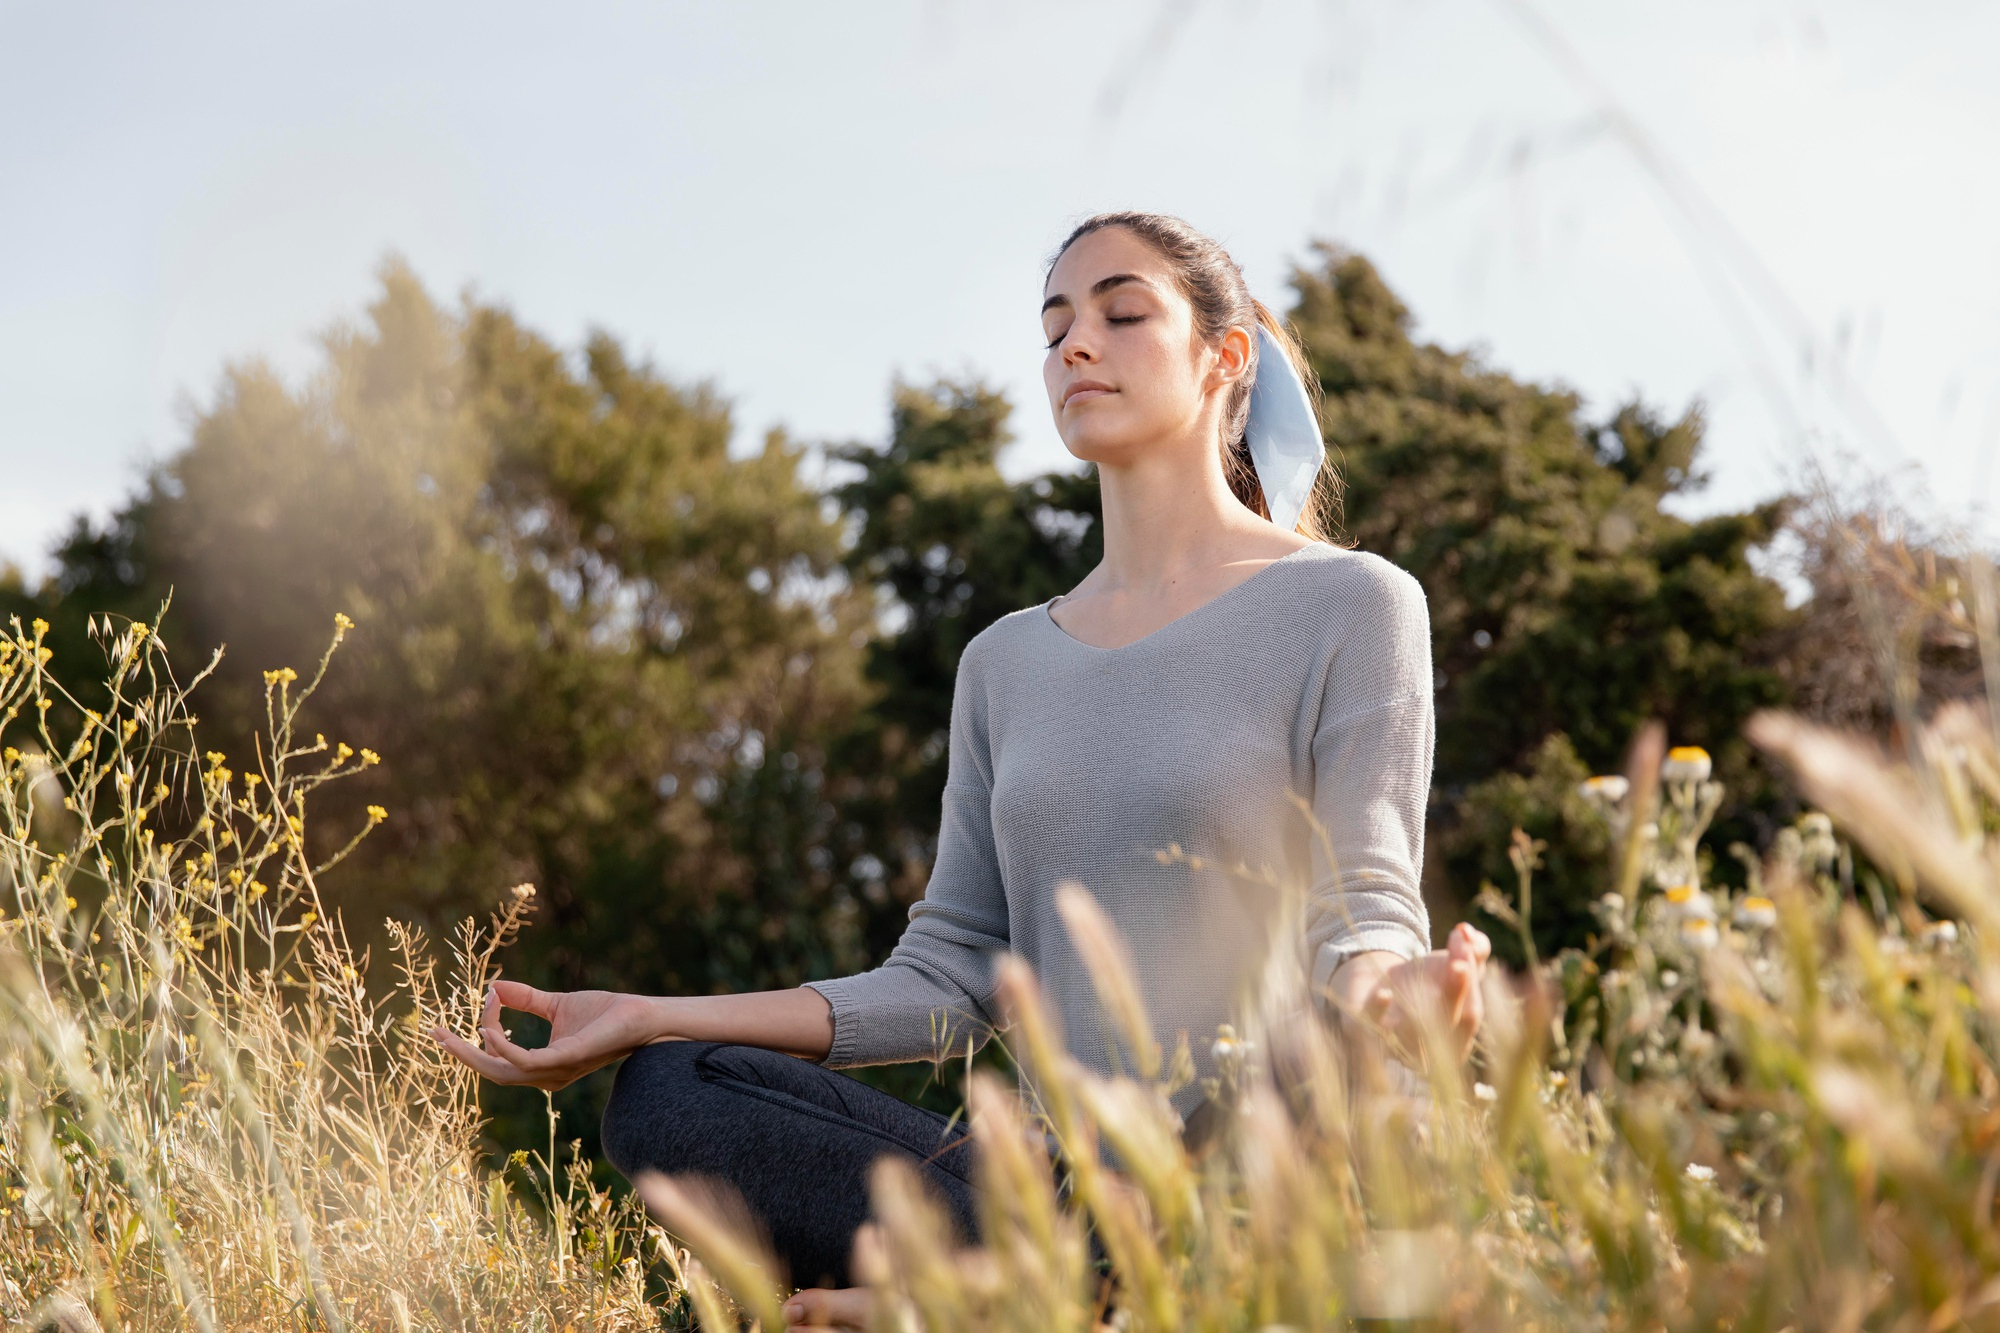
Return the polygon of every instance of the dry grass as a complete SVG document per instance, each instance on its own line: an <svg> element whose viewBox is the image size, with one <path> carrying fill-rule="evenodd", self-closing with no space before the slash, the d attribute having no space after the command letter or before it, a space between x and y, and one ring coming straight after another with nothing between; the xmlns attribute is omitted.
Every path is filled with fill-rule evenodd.
<svg viewBox="0 0 2000 1333"><path fill-rule="evenodd" d="M1757 862L1751 893L1732 896L1706 885L1705 823L1721 798L1701 759L1643 739L1626 780L1590 789L1615 834L1595 947L1489 983L1489 1022L1470 1068L1433 1040L1392 1051L1385 1033L1338 1035L1310 1010L1292 950L1276 949L1239 1031L1218 1037L1220 1129L1190 1149L1167 1098L1188 1063L1158 1049L1114 932L1084 893L1066 892L1061 907L1137 1064L1129 1079L1087 1073L1061 1047L1025 966L1002 965L1024 1091L976 1072L967 1099L984 1181L983 1247L960 1251L909 1168L885 1162L875 1181L878 1225L862 1247L882 1330L1341 1329L1361 1318L1451 1329L2000 1329L2000 745L1987 712L1959 703L1918 724L1900 757L1788 716L1761 717L1751 733L1819 805ZM479 1120L470 1080L415 1034L436 1019L464 1024L528 894L486 929L454 940L448 978L410 933L397 934L399 987L371 999L337 925L322 915L301 830L310 791L368 760L292 731L309 686L272 674L270 746L240 776L195 745L185 700L144 626L106 635L117 705L70 736L43 727L42 698L61 699L32 631L15 630L0 657L0 716L7 730L0 1007L1 1296L16 1317L45 1292L77 1291L109 1326L636 1329L676 1322L681 1299L707 1328L777 1320L771 1265L729 1208L683 1183L651 1182L645 1194L704 1261L693 1265L629 1204L613 1203L548 1153L525 1164L541 1197L521 1200L477 1163ZM1518 839L1513 915L1530 914L1537 847ZM1989 576L1976 570L1984 651L1996 662ZM648 1303L646 1259L669 1273Z"/></svg>
<svg viewBox="0 0 2000 1333"><path fill-rule="evenodd" d="M339 924L323 910L302 830L313 791L375 760L294 728L313 685L287 670L268 673L270 744L242 763L199 749L187 698L147 625L104 630L112 705L101 714L83 712L51 673L39 626L18 626L0 640L0 1072L0 1319L25 1319L32 1304L66 1291L92 1308L107 1329L641 1329L661 1324L647 1301L639 1247L664 1239L630 1204L616 1203L547 1154L518 1160L514 1178L540 1181L539 1197L522 1199L480 1165L480 1116L471 1079L424 1035L435 1021L469 1026L498 949L512 936L533 895L524 885L486 930L466 926L451 944L447 975L417 932L392 929L396 986L371 996ZM57 734L47 719L81 716L76 734Z"/></svg>

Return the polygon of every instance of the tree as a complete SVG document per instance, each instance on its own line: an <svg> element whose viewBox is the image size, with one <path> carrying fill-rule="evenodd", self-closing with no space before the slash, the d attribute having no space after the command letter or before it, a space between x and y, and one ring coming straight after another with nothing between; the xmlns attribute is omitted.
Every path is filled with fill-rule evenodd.
<svg viewBox="0 0 2000 1333"><path fill-rule="evenodd" d="M183 664L228 649L204 702L207 725L249 769L267 668L312 666L341 612L358 623L311 714L333 743L379 752L384 762L318 822L328 833L354 825L366 803L388 808L389 820L324 887L359 930L388 913L440 926L525 880L539 884L544 906L533 967L544 982L706 990L825 974L863 962L839 868L816 852L830 823L823 744L864 702L859 633L868 608L844 583L840 526L798 474L803 451L775 432L749 457L731 457L728 409L708 388L679 389L600 334L572 359L491 304L442 311L402 265L389 264L366 325L328 334L323 369L299 392L256 363L232 368L187 443L103 529L78 524L37 604L75 642L86 616L109 611L147 617L171 593L166 636Z"/></svg>
<svg viewBox="0 0 2000 1333"><path fill-rule="evenodd" d="M1695 467L1704 424L1697 408L1670 422L1639 402L1624 404L1602 423L1587 420L1574 393L1515 380L1462 353L1415 341L1408 312L1365 259L1322 245L1319 268L1296 270L1293 315L1322 382L1328 447L1346 475L1346 528L1358 545L1394 560L1421 579L1429 600L1438 683L1437 813L1444 837L1440 861L1457 893L1468 896L1481 879L1510 883L1504 840L1492 844L1488 809L1520 802L1483 783L1498 773L1537 769L1545 787L1563 751L1543 751L1554 735L1593 772L1615 768L1641 723L1659 717L1677 742L1707 746L1739 798L1734 825L1725 817L1718 836L1751 834L1745 815L1770 789L1739 733L1747 714L1784 697L1773 646L1791 619L1778 586L1751 567L1748 554L1777 535L1791 506L1785 500L1690 522L1666 510L1664 501L1699 489L1706 479ZM1591 891L1590 874L1554 873L1537 895L1557 940L1556 922L1584 922L1579 896Z"/></svg>

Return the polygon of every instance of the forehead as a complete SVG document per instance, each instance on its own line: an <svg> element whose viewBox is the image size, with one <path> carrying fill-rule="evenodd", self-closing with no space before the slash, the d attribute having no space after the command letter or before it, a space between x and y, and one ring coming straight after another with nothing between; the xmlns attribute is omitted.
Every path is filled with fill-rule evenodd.
<svg viewBox="0 0 2000 1333"><path fill-rule="evenodd" d="M1109 227L1080 238L1066 250L1048 274L1044 296L1062 294L1081 299L1097 281L1114 274L1131 273L1147 279L1164 295L1178 290L1172 273L1164 258L1148 244L1123 227Z"/></svg>

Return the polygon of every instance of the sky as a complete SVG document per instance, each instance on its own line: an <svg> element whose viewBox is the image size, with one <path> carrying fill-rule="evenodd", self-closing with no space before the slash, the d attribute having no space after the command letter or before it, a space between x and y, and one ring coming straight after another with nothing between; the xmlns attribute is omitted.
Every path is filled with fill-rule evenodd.
<svg viewBox="0 0 2000 1333"><path fill-rule="evenodd" d="M1949 514L1981 524L2000 494L2000 4L1693 0L1670 6L1583 0L1084 0L969 4L371 3L80 5L0 0L0 558L37 577L75 513L105 514L180 443L228 364L259 357L301 382L317 364L319 334L364 309L385 255L403 255L438 297L498 300L565 346L604 328L678 381L710 381L732 400L744 448L778 424L802 440L881 440L892 381L978 375L1017 404L1008 470L1017 476L1066 463L1041 393L1038 305L1042 265L1071 222L1106 207L1172 210L1226 241L1267 303L1283 304L1287 274L1322 239L1372 258L1414 312L1420 334L1516 374L1573 387L1600 416L1635 394L1668 412L1705 405L1711 485L1691 509L1741 506L1798 484L1814 458L1900 476Z"/></svg>

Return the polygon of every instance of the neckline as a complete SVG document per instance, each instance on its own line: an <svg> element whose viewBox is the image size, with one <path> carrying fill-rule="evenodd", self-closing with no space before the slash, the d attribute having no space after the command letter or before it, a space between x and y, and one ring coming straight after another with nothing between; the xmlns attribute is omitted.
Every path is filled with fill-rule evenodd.
<svg viewBox="0 0 2000 1333"><path fill-rule="evenodd" d="M1078 648L1092 653L1105 654L1123 653L1154 642L1175 628L1202 615L1210 609L1257 583L1273 570L1309 553L1333 548L1322 542L1315 542L1291 552L1269 563L1245 579L1168 621L1142 637L1122 645L1107 647L1091 644L1077 638L1054 620L1053 606L1067 594L1060 595L1042 604L1040 618L1062 639Z"/></svg>

